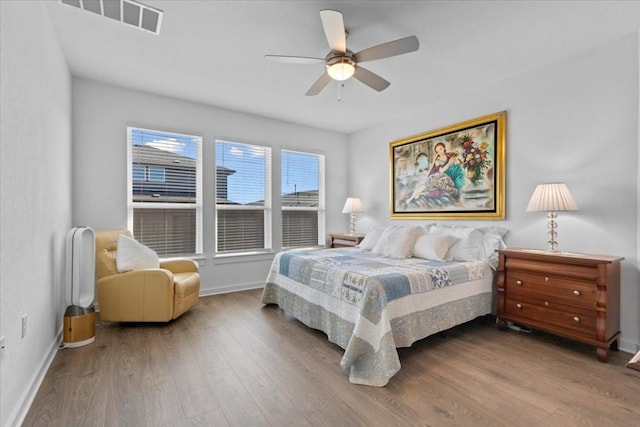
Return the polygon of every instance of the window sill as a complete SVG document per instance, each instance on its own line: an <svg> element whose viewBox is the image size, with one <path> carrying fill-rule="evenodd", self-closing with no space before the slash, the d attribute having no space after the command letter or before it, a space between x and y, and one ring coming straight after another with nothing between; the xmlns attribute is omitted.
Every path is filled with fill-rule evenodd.
<svg viewBox="0 0 640 427"><path fill-rule="evenodd" d="M213 264L225 264L242 263L254 261L272 261L275 254L272 250L267 252L250 252L227 254L218 254L213 256Z"/></svg>

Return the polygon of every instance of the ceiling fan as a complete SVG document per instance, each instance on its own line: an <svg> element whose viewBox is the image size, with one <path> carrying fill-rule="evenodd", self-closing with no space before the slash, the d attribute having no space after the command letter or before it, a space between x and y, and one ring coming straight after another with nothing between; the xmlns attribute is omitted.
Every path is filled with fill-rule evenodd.
<svg viewBox="0 0 640 427"><path fill-rule="evenodd" d="M391 57L415 51L419 49L419 42L416 36L411 36L381 44L354 53L346 47L346 39L347 33L344 25L342 13L334 10L321 10L320 15L326 38L331 49L325 58L277 55L265 55L266 60L297 64L312 64L324 62L326 71L306 92L306 96L315 96L333 80L343 81L353 77L377 91L381 91L387 88L391 83L376 74L360 66L360 63Z"/></svg>

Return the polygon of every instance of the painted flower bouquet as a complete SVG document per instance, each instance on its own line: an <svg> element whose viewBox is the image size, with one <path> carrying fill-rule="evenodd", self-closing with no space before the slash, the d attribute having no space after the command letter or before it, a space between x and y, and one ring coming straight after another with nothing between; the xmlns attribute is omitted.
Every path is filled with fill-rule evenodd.
<svg viewBox="0 0 640 427"><path fill-rule="evenodd" d="M479 143L473 139L472 135L465 135L461 137L462 154L461 152L462 161L461 163L467 173L467 178L470 180L472 184L477 185L482 179L487 169L491 168L491 160L487 151L489 145L487 141Z"/></svg>

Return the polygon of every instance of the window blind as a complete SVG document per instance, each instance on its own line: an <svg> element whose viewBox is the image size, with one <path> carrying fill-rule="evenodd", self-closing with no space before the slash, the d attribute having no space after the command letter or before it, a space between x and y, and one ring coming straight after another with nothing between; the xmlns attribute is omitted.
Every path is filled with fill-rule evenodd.
<svg viewBox="0 0 640 427"><path fill-rule="evenodd" d="M282 217L282 247L313 246L323 244L324 224L324 155L285 150L281 151L281 195Z"/></svg>
<svg viewBox="0 0 640 427"><path fill-rule="evenodd" d="M220 140L216 142L216 253L260 251L271 248L271 148L262 146Z"/></svg>
<svg viewBox="0 0 640 427"><path fill-rule="evenodd" d="M202 253L202 137L132 127L128 127L128 225L137 240L153 249L161 256L193 255Z"/></svg>

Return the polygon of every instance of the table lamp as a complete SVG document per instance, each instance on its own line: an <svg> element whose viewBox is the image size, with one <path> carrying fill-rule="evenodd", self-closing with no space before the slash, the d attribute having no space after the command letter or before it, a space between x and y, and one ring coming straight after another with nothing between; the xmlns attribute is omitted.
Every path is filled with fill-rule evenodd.
<svg viewBox="0 0 640 427"><path fill-rule="evenodd" d="M547 225L548 233L547 252L557 252L558 244L556 240L557 236L557 225L556 221L557 215L556 211L574 211L578 210L574 200L565 183L548 183L538 185L533 193L526 209L528 212L535 211L546 211L548 221Z"/></svg>
<svg viewBox="0 0 640 427"><path fill-rule="evenodd" d="M342 211L342 213L350 213L350 234L355 236L355 214L365 212L360 199L356 198L349 197L346 201Z"/></svg>

